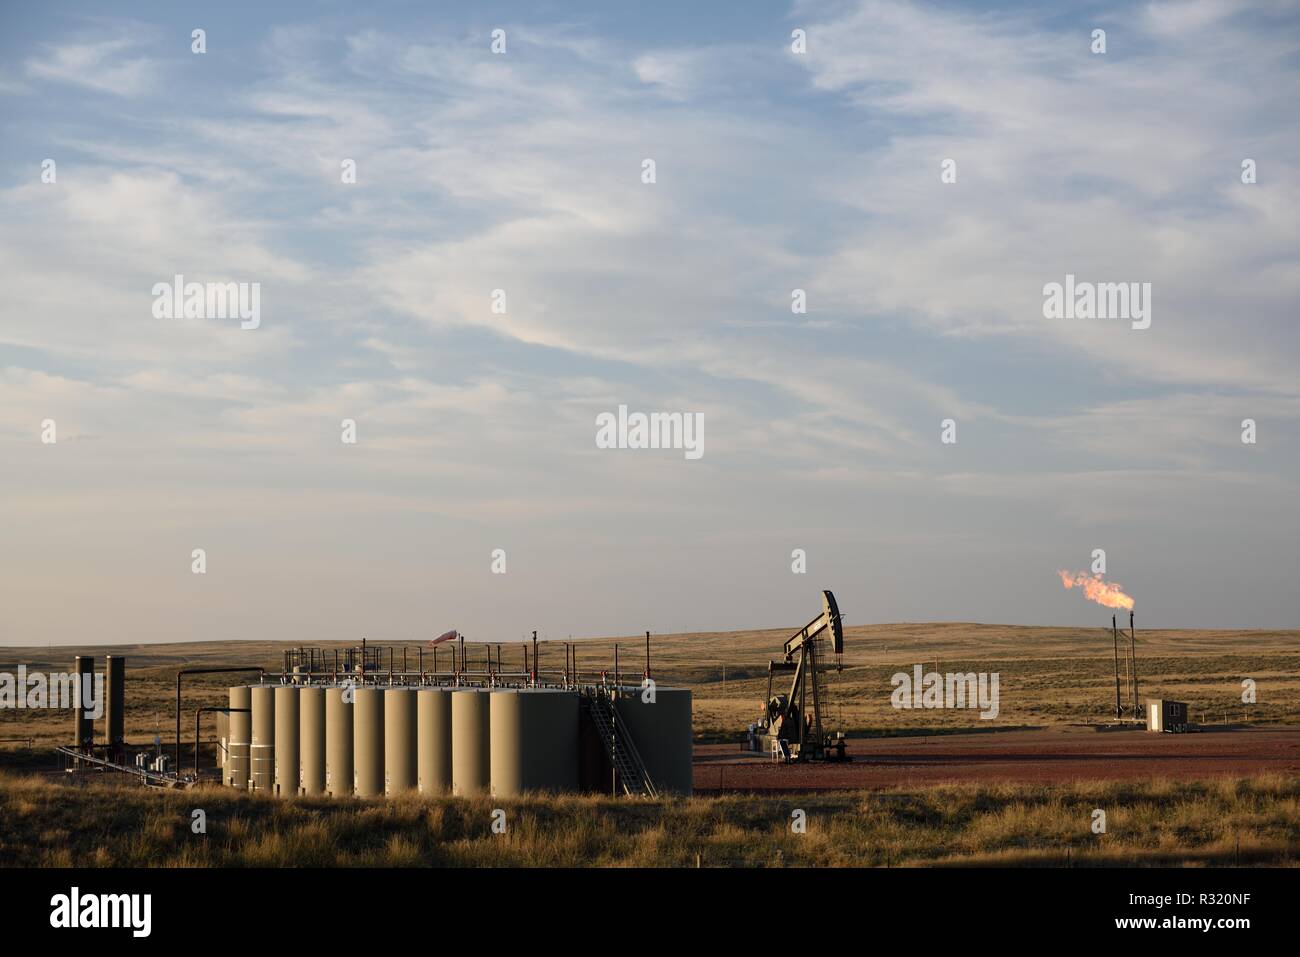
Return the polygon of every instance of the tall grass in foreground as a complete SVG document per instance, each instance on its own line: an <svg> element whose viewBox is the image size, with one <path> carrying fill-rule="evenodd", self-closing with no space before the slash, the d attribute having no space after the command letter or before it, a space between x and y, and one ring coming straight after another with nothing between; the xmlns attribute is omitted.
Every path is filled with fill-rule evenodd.
<svg viewBox="0 0 1300 957"><path fill-rule="evenodd" d="M209 786L188 791L158 792L107 780L79 783L0 773L0 864L11 866L255 866L259 867L406 866L692 867L699 866L791 866L1292 864L1300 851L1300 778L1278 775L1177 784L1166 781L1081 783L1069 786L963 785L785 796L730 795L649 802L590 796L553 796L514 800L410 797L390 800L272 799ZM206 811L207 835L191 833L192 811ZM1106 811L1107 834L1092 834L1093 809ZM807 812L807 833L792 832L792 811ZM492 832L492 811L506 811L506 833Z"/></svg>

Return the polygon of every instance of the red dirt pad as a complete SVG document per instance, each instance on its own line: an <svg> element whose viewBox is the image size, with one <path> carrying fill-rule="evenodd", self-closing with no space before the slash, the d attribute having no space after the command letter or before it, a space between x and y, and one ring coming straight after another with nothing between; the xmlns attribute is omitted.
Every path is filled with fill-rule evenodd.
<svg viewBox="0 0 1300 957"><path fill-rule="evenodd" d="M738 750L738 745L697 745L695 752L694 782L697 793L725 791L794 791L868 789L960 782L1013 782L1047 784L1084 780L1186 780L1276 772L1300 775L1300 728L1252 728L1181 734L1158 734L1135 730L1099 732L1085 729L1025 731L942 736L850 739L851 762L784 765Z"/></svg>

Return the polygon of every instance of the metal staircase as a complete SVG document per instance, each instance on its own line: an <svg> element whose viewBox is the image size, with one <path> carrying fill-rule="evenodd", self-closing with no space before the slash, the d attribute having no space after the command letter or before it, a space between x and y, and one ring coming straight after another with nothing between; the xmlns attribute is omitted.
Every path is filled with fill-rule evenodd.
<svg viewBox="0 0 1300 957"><path fill-rule="evenodd" d="M623 790L629 796L643 795L650 797L658 797L658 791L647 771L626 725L619 721L612 700L603 689L596 689L592 693L584 694L582 700L604 745Z"/></svg>

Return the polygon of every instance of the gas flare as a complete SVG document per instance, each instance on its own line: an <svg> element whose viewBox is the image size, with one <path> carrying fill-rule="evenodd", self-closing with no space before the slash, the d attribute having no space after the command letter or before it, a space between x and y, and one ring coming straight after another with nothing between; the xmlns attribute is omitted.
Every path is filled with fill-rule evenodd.
<svg viewBox="0 0 1300 957"><path fill-rule="evenodd" d="M1063 570L1058 570L1064 587L1068 589L1076 587L1081 588L1088 599L1107 607L1131 610L1135 603L1134 598L1126 594L1118 583L1104 581L1100 575L1089 575L1085 573L1074 574Z"/></svg>

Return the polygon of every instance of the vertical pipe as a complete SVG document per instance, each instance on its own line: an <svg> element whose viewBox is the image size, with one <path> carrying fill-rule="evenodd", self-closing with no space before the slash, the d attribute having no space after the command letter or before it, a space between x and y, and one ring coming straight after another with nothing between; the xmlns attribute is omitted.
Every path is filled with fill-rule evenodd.
<svg viewBox="0 0 1300 957"><path fill-rule="evenodd" d="M1125 669L1124 690L1124 696L1126 700L1131 698L1131 688L1132 684L1131 669L1131 658L1128 647L1126 648L1124 658ZM1128 706L1126 703L1126 710Z"/></svg>
<svg viewBox="0 0 1300 957"><path fill-rule="evenodd" d="M1118 643L1117 620L1116 615L1112 614L1112 630L1114 662L1115 693L1116 701L1116 720L1122 720L1122 708L1120 682L1118 666L1119 662L1118 657Z"/></svg>
<svg viewBox="0 0 1300 957"><path fill-rule="evenodd" d="M120 655L108 655L105 660L105 667L107 688L106 699L106 740L109 760L115 763L125 763L125 658Z"/></svg>
<svg viewBox="0 0 1300 957"><path fill-rule="evenodd" d="M1136 650L1134 620L1134 613L1130 609L1130 644L1132 660L1132 697L1133 713L1136 717L1140 714L1139 709L1139 701L1138 678L1136 667Z"/></svg>
<svg viewBox="0 0 1300 957"><path fill-rule="evenodd" d="M94 738L93 721L85 706L88 695L93 694L95 666L95 656L76 656L74 660L75 686L76 699L73 703L74 749L88 754L93 750Z"/></svg>
<svg viewBox="0 0 1300 957"><path fill-rule="evenodd" d="M647 630L645 634L646 642L646 664L644 676L648 680L651 676L650 643L650 632Z"/></svg>
<svg viewBox="0 0 1300 957"><path fill-rule="evenodd" d="M194 775L196 781L199 775L199 758L201 730L201 716L204 710L201 706L200 708L196 709L195 734L194 763Z"/></svg>

